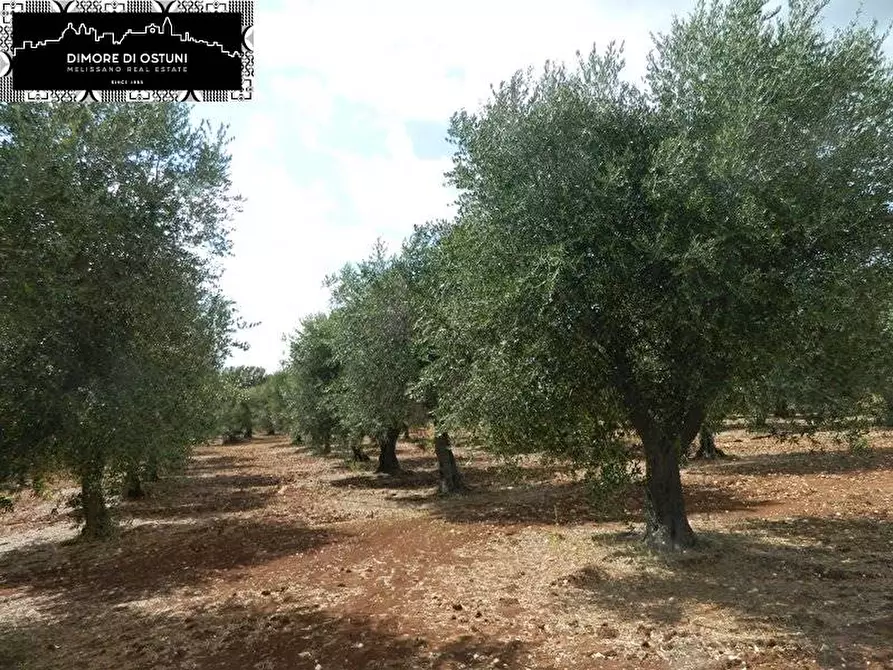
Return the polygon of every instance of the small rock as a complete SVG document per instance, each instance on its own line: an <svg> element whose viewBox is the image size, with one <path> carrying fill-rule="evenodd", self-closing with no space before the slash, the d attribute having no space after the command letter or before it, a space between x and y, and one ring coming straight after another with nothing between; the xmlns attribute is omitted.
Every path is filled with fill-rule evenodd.
<svg viewBox="0 0 893 670"><path fill-rule="evenodd" d="M463 606L461 604L457 603L456 603L452 605L452 608L456 611L461 611L463 610Z"/></svg>

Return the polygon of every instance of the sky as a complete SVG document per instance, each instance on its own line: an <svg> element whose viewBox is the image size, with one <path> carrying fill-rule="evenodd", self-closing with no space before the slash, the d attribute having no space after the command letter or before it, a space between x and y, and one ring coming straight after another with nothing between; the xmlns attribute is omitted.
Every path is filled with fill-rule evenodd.
<svg viewBox="0 0 893 670"><path fill-rule="evenodd" d="M488 95L490 88L517 70L549 60L572 60L576 51L602 50L611 41L623 42L629 79L642 77L653 33L668 29L674 13L687 13L695 0L386 0L256 0L255 25L256 92L253 101L196 105L194 115L230 125L233 185L247 201L232 223L232 256L225 260L222 287L246 321L261 324L240 334L250 349L232 352L230 365L258 365L272 371L278 368L287 351L283 336L294 331L303 316L327 309L328 295L323 279L346 263L363 259L379 237L395 252L415 224L450 216L455 193L445 184L444 173L451 167L451 149L445 139L451 114L463 108L474 110ZM857 0L832 0L825 13L828 25L842 25L855 15ZM862 20L893 21L892 0L865 0Z"/></svg>

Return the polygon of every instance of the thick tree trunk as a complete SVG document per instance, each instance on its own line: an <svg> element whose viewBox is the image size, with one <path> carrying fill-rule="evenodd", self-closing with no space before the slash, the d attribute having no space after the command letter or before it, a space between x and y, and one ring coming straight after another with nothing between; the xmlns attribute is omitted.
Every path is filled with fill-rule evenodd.
<svg viewBox="0 0 893 670"><path fill-rule="evenodd" d="M137 469L133 467L127 474L125 484L125 497L129 499L136 499L144 497L145 493L141 485L141 480L140 475Z"/></svg>
<svg viewBox="0 0 893 670"><path fill-rule="evenodd" d="M157 456L151 455L148 460L146 472L146 480L150 482L155 482L159 481L160 477L159 475L158 460Z"/></svg>
<svg viewBox="0 0 893 670"><path fill-rule="evenodd" d="M708 427L702 427L699 436L699 447L694 458L712 460L719 458L725 457L725 453L720 449L716 445L714 433Z"/></svg>
<svg viewBox="0 0 893 670"><path fill-rule="evenodd" d="M89 539L100 539L110 536L112 529L112 521L106 504L103 486L104 465L103 461L97 461L85 467L81 477L81 499L82 509L85 525L82 531L82 536Z"/></svg>
<svg viewBox="0 0 893 670"><path fill-rule="evenodd" d="M687 519L682 490L677 449L671 441L666 439L643 440L646 457L646 496L645 503L646 525L646 541L656 548L677 550L692 546L696 539Z"/></svg>
<svg viewBox="0 0 893 670"><path fill-rule="evenodd" d="M387 433L379 438L379 463L376 472L390 474L395 474L399 472L400 468L396 453L396 445L400 433L399 429L389 429Z"/></svg>
<svg viewBox="0 0 893 670"><path fill-rule="evenodd" d="M467 490L457 466L454 455L451 448L448 434L446 432L435 434L434 445L439 467L439 487L440 493L446 495L460 493Z"/></svg>

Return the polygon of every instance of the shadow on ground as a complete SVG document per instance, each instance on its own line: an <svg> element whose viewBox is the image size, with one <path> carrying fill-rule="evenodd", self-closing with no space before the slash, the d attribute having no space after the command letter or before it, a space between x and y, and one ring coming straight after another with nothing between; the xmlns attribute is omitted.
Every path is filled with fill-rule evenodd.
<svg viewBox="0 0 893 670"><path fill-rule="evenodd" d="M619 572L596 564L568 576L569 589L565 596L569 607L579 606L580 599L594 601L630 624L645 620L647 625L666 631L682 620L683 613L698 605L735 612L738 620L723 619L730 632L743 638L757 635L760 624L773 624L789 631L794 648L812 652L822 667L850 667L893 663L890 641L893 637L893 578L888 557L893 541L893 529L889 523L859 518L802 518L776 521L756 520L746 521L737 533L701 535L702 547L679 557L666 558L647 553L637 541L616 535L600 540L613 549L612 557L633 565ZM765 650L781 645L783 641L763 638L755 641Z"/></svg>
<svg viewBox="0 0 893 670"><path fill-rule="evenodd" d="M7 587L26 587L34 594L64 593L66 598L102 601L106 604L116 604L137 598L158 596L184 586L201 585L221 573L264 563L279 557L312 551L342 537L333 531L307 528L293 523L248 519L223 519L210 522L176 524L144 525L121 529L115 538L104 543L38 543L7 552L0 559L0 585Z"/></svg>
<svg viewBox="0 0 893 670"><path fill-rule="evenodd" d="M390 617L377 621L361 616L338 616L316 606L289 602L287 593L271 594L268 606L231 601L178 614L152 613L129 606L112 611L93 607L64 613L52 623L16 628L0 623L0 663L1 667L61 668L72 670L188 668L215 670L243 670L247 668L285 668L297 670L320 668L360 668L442 670L464 667L521 668L528 649L519 641L466 636L450 642L425 639L401 630L401 624Z"/></svg>
<svg viewBox="0 0 893 670"><path fill-rule="evenodd" d="M771 475L794 475L839 474L884 470L893 468L893 448L884 447L857 454L836 450L823 451L818 449L776 454L764 454L728 460L720 460L709 462L709 466L715 474L756 476ZM689 470L695 471L706 466L708 462L698 461L693 463Z"/></svg>
<svg viewBox="0 0 893 670"><path fill-rule="evenodd" d="M121 508L127 515L137 518L162 520L205 518L236 512L244 512L265 507L281 485L291 481L286 477L252 474L205 474L214 470L203 471L191 466L185 475L170 477L148 487L149 495L141 499L126 501Z"/></svg>
<svg viewBox="0 0 893 670"><path fill-rule="evenodd" d="M590 487L583 481L557 481L498 489L478 488L463 496L447 497L431 496L397 499L408 503L430 506L433 514L448 521L463 523L489 523L537 525L572 524L603 522L638 522L643 518L644 493L641 485L633 484L604 498L594 498ZM686 505L690 514L727 512L759 508L772 502L747 496L741 492L701 483L693 483L686 486Z"/></svg>

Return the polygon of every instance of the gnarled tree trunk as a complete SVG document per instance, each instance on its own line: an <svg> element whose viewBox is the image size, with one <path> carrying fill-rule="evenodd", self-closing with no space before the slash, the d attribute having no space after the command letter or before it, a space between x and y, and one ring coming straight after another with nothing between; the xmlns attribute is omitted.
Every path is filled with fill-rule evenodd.
<svg viewBox="0 0 893 670"><path fill-rule="evenodd" d="M703 426L700 431L699 438L699 447L694 458L699 459L705 459L710 460L725 457L725 453L720 449L716 445L714 433L707 427Z"/></svg>
<svg viewBox="0 0 893 670"><path fill-rule="evenodd" d="M681 549L694 545L695 537L687 518L681 484L678 450L672 441L665 439L643 440L646 458L645 508L646 522L645 538L648 543L657 548L664 549Z"/></svg>
<svg viewBox="0 0 893 670"><path fill-rule="evenodd" d="M324 456L328 456L331 452L331 440L330 436L326 436L323 440L319 448L319 453Z"/></svg>
<svg viewBox="0 0 893 670"><path fill-rule="evenodd" d="M687 518L682 489L680 471L681 445L689 445L698 433L703 422L705 413L702 406L691 407L675 427L658 422L645 408L645 404L639 395L627 387L626 392L627 405L635 429L641 439L645 453L646 469L645 476L645 541L653 547L662 550L679 550L695 545L695 536Z"/></svg>
<svg viewBox="0 0 893 670"><path fill-rule="evenodd" d="M462 492L467 490L457 466L454 455L451 448L448 434L445 432L441 433L436 433L434 440L434 446L439 468L439 487L440 493L448 495Z"/></svg>
<svg viewBox="0 0 893 670"><path fill-rule="evenodd" d="M391 428L383 435L378 438L379 454L379 463L376 473L397 474L400 470L400 468L396 453L396 446L400 433L399 428Z"/></svg>
<svg viewBox="0 0 893 670"><path fill-rule="evenodd" d="M81 499L82 511L85 524L82 530L82 536L91 539L100 539L110 536L112 529L112 521L106 504L103 486L104 463L102 459L97 458L90 463L84 466L81 475Z"/></svg>

